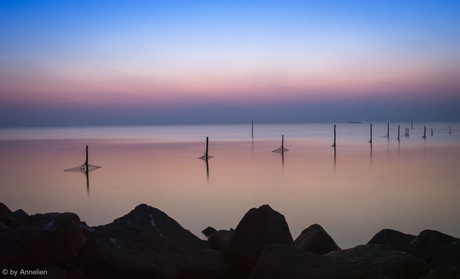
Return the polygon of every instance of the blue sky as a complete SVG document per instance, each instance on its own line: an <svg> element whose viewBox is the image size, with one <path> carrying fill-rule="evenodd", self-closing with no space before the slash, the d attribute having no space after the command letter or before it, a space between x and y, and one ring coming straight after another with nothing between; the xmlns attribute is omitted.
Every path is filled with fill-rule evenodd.
<svg viewBox="0 0 460 279"><path fill-rule="evenodd" d="M460 121L460 114L457 109L460 101L460 1L249 1L84 1L0 1L0 126L114 125L160 124L244 123L256 118L261 122L334 122L355 120L382 121L403 121L410 117L432 121Z"/></svg>

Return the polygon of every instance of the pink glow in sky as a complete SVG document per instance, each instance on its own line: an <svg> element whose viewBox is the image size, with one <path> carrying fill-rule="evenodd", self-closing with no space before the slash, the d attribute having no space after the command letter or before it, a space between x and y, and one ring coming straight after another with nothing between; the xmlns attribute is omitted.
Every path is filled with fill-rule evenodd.
<svg viewBox="0 0 460 279"><path fill-rule="evenodd" d="M276 106L323 104L340 101L373 100L404 101L427 104L431 102L460 103L460 18L460 4L456 1L445 1L438 3L427 1L381 4L356 1L345 5L338 1L319 4L265 2L244 4L202 2L173 4L147 3L128 4L109 1L95 5L91 2L70 3L33 1L3 1L0 6L0 106L4 109L1 126L5 126L16 117L8 112L29 108L48 110L104 108L108 110L169 107L194 109L198 106L213 106L220 101L241 107ZM445 119L458 117L450 113Z"/></svg>

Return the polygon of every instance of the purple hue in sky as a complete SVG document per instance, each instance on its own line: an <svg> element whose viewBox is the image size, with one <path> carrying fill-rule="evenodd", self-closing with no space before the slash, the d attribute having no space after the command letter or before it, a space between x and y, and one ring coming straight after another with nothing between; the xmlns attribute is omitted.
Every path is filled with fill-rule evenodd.
<svg viewBox="0 0 460 279"><path fill-rule="evenodd" d="M369 121L406 121L411 118L426 121L460 121L460 92L460 1L324 1L313 3L302 1L253 1L249 3L236 1L137 1L133 3L122 1L0 1L0 127L29 126L249 123L253 120L259 123Z"/></svg>

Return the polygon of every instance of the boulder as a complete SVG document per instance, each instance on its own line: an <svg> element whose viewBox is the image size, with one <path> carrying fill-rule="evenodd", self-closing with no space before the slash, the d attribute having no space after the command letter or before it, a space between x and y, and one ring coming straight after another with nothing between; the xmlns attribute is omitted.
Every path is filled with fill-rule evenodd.
<svg viewBox="0 0 460 279"><path fill-rule="evenodd" d="M430 253L428 253L426 249L412 245L411 246L411 242L416 238L416 236L389 229L383 229L376 234L367 244L368 245L378 244L382 244L390 246L398 250L404 251L412 255L420 258L428 263L431 257Z"/></svg>
<svg viewBox="0 0 460 279"><path fill-rule="evenodd" d="M325 230L318 224L314 224L303 230L297 239L294 241L297 248L310 252L321 255L335 250L340 250L340 248Z"/></svg>
<svg viewBox="0 0 460 279"><path fill-rule="evenodd" d="M261 254L258 262L248 279L305 279L328 278L332 279L337 278L353 278L353 269L348 265L342 261L331 257L326 257L296 248L279 244L274 244L266 247Z"/></svg>
<svg viewBox="0 0 460 279"><path fill-rule="evenodd" d="M40 214L24 217L20 226L14 222L9 229L0 234L0 266L12 269L45 269L48 265L53 265L57 266L61 269L66 269L69 263L75 261L80 252L87 242L91 235L92 229L80 223L79 217L73 213L49 213L45 214Z"/></svg>
<svg viewBox="0 0 460 279"><path fill-rule="evenodd" d="M11 211L5 204L1 203L0 204L0 222L4 224L7 227L11 226L14 220L13 214Z"/></svg>
<svg viewBox="0 0 460 279"><path fill-rule="evenodd" d="M438 247L433 255L432 260L430 264L430 269L439 269L453 276L460 270L460 241L451 244Z"/></svg>
<svg viewBox="0 0 460 279"><path fill-rule="evenodd" d="M212 249L217 250L221 252L223 251L228 243L232 237L234 233L234 229L229 229L231 230L221 230L217 231L209 237L207 242L209 247Z"/></svg>
<svg viewBox="0 0 460 279"><path fill-rule="evenodd" d="M361 245L350 249L333 251L326 254L324 256L333 258L345 262L354 269L354 276L356 279L367 278L374 278L380 276L387 276L395 279L410 278L418 278L425 275L429 272L429 267L424 261L405 252L398 250L386 245Z"/></svg>
<svg viewBox="0 0 460 279"><path fill-rule="evenodd" d="M274 244L282 244L293 247L294 243L289 228L283 215L275 211L267 204L257 208L253 208L247 212L236 228L234 233L223 252L224 257L232 264L232 275L236 278L246 278L251 272L254 267L257 263L260 254L267 245Z"/></svg>
<svg viewBox="0 0 460 279"><path fill-rule="evenodd" d="M433 255L438 247L460 241L460 240L456 238L442 233L437 231L431 230L423 230L411 243L411 245L424 250L428 253L429 257L426 263L430 263L432 255Z"/></svg>
<svg viewBox="0 0 460 279"><path fill-rule="evenodd" d="M179 223L160 210L145 204L140 204L136 208L126 215L115 220L114 223L126 224L126 226L133 226L145 229L147 231L169 239L180 247L188 250L197 249L207 249L209 248L206 241L200 239L188 230L184 229Z"/></svg>
<svg viewBox="0 0 460 279"><path fill-rule="evenodd" d="M209 238L212 235L216 232L218 231L214 228L209 226L207 228L202 231L202 232L205 236Z"/></svg>
<svg viewBox="0 0 460 279"><path fill-rule="evenodd" d="M201 240L183 228L175 221L159 210L145 205L140 205L128 214L107 225L96 227L91 240L79 259L79 265L90 278L225 278L229 273L230 265L219 252L208 248L206 242Z"/></svg>
<svg viewBox="0 0 460 279"><path fill-rule="evenodd" d="M424 276L419 278L420 279L452 279L454 278L447 273L443 271L438 269L433 269L435 270L431 270L428 274Z"/></svg>

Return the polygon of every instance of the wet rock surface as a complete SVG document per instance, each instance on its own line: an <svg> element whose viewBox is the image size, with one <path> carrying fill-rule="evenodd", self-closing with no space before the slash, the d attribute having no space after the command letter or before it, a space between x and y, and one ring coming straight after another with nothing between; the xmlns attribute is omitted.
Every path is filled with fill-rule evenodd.
<svg viewBox="0 0 460 279"><path fill-rule="evenodd" d="M295 246L300 249L317 254L324 254L336 250L340 250L340 248L335 242L329 234L318 224L314 224L302 231L298 238L295 241Z"/></svg>

